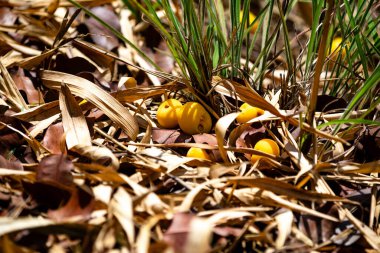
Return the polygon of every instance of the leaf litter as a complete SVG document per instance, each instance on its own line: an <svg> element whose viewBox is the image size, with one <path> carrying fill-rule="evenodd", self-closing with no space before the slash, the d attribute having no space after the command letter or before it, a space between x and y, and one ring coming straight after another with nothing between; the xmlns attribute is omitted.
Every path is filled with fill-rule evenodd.
<svg viewBox="0 0 380 253"><path fill-rule="evenodd" d="M379 128L371 126L356 130L347 125L336 135L329 126L322 130L300 121L300 114L279 109L279 93L270 101L244 84L214 76L212 84L215 92L229 106L245 102L265 110L264 115L241 125L236 125L237 107L216 121L213 132L193 135L186 134L179 129L160 129L155 118L158 105L164 98L177 96L184 103L189 97L189 82L178 76L179 70L169 54L167 46L158 35L155 41L149 41L150 25L136 18L117 1L108 0L102 1L84 0L76 1L84 5L122 34L131 36L164 72L156 70L132 48L126 45L95 19L74 11L69 1L0 1L0 124L0 243L5 252L39 252L59 250L65 252L306 252L315 251L341 252L347 249L379 250L379 166ZM340 151L324 156L316 164L298 148L300 131L316 134L321 142L331 141L340 147ZM320 96L316 116L326 121L337 118L336 111L347 106L346 100L328 96ZM269 155L252 149L264 137L275 139L283 150L280 156ZM201 147L209 153L212 161L185 157L189 147ZM263 159L253 165L250 160L251 154L263 155ZM274 88L284 79L281 73L271 84ZM139 29L123 27L121 20L136 25Z"/></svg>

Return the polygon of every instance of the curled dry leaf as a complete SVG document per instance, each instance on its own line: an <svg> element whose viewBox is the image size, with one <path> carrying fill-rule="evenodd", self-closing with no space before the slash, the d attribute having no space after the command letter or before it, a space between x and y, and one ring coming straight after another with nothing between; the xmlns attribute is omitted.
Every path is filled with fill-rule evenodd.
<svg viewBox="0 0 380 253"><path fill-rule="evenodd" d="M59 72L51 71L42 71L42 79L45 85L51 88L55 89L59 89L62 82L66 83L71 92L75 95L85 99L104 111L105 114L122 128L132 140L135 140L137 136L139 128L136 120L129 111L124 107L115 99L109 94L97 86L93 83L85 79L72 75Z"/></svg>
<svg viewBox="0 0 380 253"><path fill-rule="evenodd" d="M63 83L61 87L59 98L63 126L66 138L66 142L68 149L72 148L79 145L84 146L92 146L90 132L88 128L87 123L80 107L72 94L66 84Z"/></svg>
<svg viewBox="0 0 380 253"><path fill-rule="evenodd" d="M227 156L227 152L224 147L225 137L228 129L231 124L236 118L238 115L238 113L231 113L219 119L216 124L215 129L216 136L219 149L222 159L223 157L224 162L229 162L229 160Z"/></svg>

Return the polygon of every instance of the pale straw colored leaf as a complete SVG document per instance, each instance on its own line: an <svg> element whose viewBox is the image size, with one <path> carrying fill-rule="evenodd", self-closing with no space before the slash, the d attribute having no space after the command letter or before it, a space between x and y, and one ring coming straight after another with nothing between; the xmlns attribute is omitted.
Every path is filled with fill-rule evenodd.
<svg viewBox="0 0 380 253"><path fill-rule="evenodd" d="M42 73L41 77L45 85L50 88L59 90L62 82L66 83L72 93L90 102L100 109L113 121L121 127L132 140L136 139L139 129L137 122L130 112L108 93L93 83L83 78L69 74L53 71L44 70Z"/></svg>
<svg viewBox="0 0 380 253"><path fill-rule="evenodd" d="M21 230L31 229L36 228L49 226L54 224L54 222L48 219L47 219L40 217L32 217L18 218L16 219L8 217L1 217L0 220L0 236Z"/></svg>
<svg viewBox="0 0 380 253"><path fill-rule="evenodd" d="M14 110L18 112L27 109L28 107L25 101L17 87L15 83L11 77L8 71L2 62L2 60L0 57L0 91L2 95L4 95L11 104Z"/></svg>
<svg viewBox="0 0 380 253"><path fill-rule="evenodd" d="M72 94L66 84L62 83L61 89L59 95L59 101L62 117L62 121L64 130L66 137L66 142L68 149L78 145L83 146L91 146L91 138L87 123L85 118L80 107Z"/></svg>
<svg viewBox="0 0 380 253"><path fill-rule="evenodd" d="M130 245L134 245L135 239L135 232L133 216L133 205L131 196L121 187L119 187L115 194L114 194L109 206L110 211L117 219L123 228L126 234L128 241Z"/></svg>
<svg viewBox="0 0 380 253"><path fill-rule="evenodd" d="M224 147L224 142L226 133L228 129L231 124L236 118L238 115L238 113L232 113L223 117L218 120L215 126L215 131L218 145L220 153L224 161L228 163L229 161L227 154L227 152Z"/></svg>
<svg viewBox="0 0 380 253"><path fill-rule="evenodd" d="M212 223L206 221L208 220L202 218L196 217L191 220L190 224L190 228L186 238L186 242L184 248L184 253L192 253L194 252L205 253L210 251L210 247L209 245L211 241L212 235L212 230L213 228Z"/></svg>
<svg viewBox="0 0 380 253"><path fill-rule="evenodd" d="M275 219L277 223L278 229L278 235L275 242L275 245L277 249L282 249L285 243L287 238L290 234L292 230L293 218L294 220L293 212L289 210L286 210L286 211L279 214L275 216Z"/></svg>

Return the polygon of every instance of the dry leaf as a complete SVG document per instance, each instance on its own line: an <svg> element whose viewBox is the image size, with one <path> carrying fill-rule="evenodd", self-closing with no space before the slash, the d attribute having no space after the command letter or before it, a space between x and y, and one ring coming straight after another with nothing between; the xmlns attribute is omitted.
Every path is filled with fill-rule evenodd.
<svg viewBox="0 0 380 253"><path fill-rule="evenodd" d="M138 126L136 120L127 109L123 106L109 94L104 91L94 84L89 81L85 79L68 74L58 72L50 71L42 71L42 79L47 86L54 89L60 89L61 82L66 83L68 87L73 94L82 98L90 102L104 111L105 114L122 128L128 135L132 140L136 139L138 132Z"/></svg>

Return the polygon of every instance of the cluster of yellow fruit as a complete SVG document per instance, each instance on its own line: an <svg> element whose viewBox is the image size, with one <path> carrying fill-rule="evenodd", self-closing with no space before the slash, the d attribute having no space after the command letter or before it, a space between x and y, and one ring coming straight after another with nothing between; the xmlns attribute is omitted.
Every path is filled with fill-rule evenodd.
<svg viewBox="0 0 380 253"><path fill-rule="evenodd" d="M175 99L168 99L161 104L158 109L157 114L157 118L158 122L162 127L167 128L174 128L179 125L182 131L188 134L208 133L211 129L212 125L212 121L210 115L202 105L196 102L188 102L184 105L179 101Z"/></svg>
<svg viewBox="0 0 380 253"><path fill-rule="evenodd" d="M175 99L168 99L160 105L157 111L157 120L160 125L165 128L174 128L179 125L182 131L188 134L208 133L212 127L212 121L210 115L202 105L196 102L188 102L184 105L179 101ZM245 123L254 118L263 114L264 110L249 105L245 102L240 108L241 112L236 119L240 123ZM276 142L270 139L262 139L256 143L253 149L277 156L281 153ZM208 160L212 160L208 153L204 149L193 147L187 151L187 157L198 158ZM255 162L262 157L258 155L252 155L251 162Z"/></svg>
<svg viewBox="0 0 380 253"><path fill-rule="evenodd" d="M212 127L212 121L210 115L202 105L196 102L188 102L184 105L179 101L175 99L168 99L162 103L159 107L157 111L157 120L160 125L165 128L174 128L179 125L182 131L188 134L208 133ZM200 148L192 147L187 151L187 157L200 158L200 159L211 160L210 156L208 155L206 151Z"/></svg>

